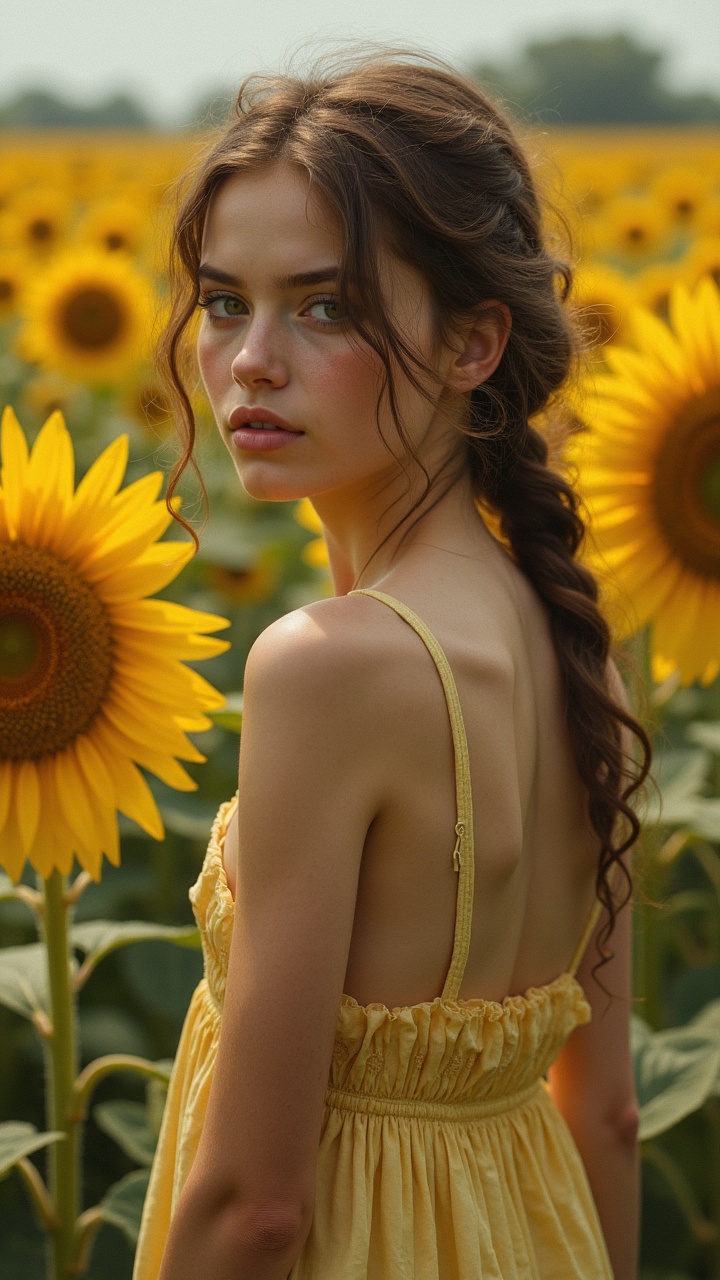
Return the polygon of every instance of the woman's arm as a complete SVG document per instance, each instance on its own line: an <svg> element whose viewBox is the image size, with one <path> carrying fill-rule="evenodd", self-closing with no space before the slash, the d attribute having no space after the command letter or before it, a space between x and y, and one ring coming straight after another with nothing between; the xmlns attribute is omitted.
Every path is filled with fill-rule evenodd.
<svg viewBox="0 0 720 1280"><path fill-rule="evenodd" d="M633 1079L630 1044L632 916L629 904L619 913L610 944L616 955L597 974L614 999L608 1000L591 971L598 956L593 935L577 974L594 1012L590 1023L574 1031L549 1073L550 1091L568 1125L584 1163L597 1208L616 1280L636 1280L639 1226L639 1192L638 1111Z"/></svg>
<svg viewBox="0 0 720 1280"><path fill-rule="evenodd" d="M322 601L322 627L313 611L299 611L271 625L254 644L247 662L239 777L237 894L228 976L217 1060L198 1152L172 1219L159 1280L285 1280L304 1244L312 1221L316 1162L338 1007L345 979L363 844L373 815L371 749L362 647L348 625L348 612Z"/></svg>

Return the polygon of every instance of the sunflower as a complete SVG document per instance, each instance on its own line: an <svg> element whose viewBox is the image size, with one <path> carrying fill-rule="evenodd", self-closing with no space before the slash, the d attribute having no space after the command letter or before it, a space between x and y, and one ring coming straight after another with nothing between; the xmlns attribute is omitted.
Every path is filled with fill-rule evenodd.
<svg viewBox="0 0 720 1280"><path fill-rule="evenodd" d="M42 877L70 871L74 854L94 879L99 880L103 854L116 866L120 860L116 808L158 840L164 838L163 822L139 765L181 791L198 787L179 761L205 759L185 735L212 726L204 711L224 706L225 697L182 660L197 660L226 651L229 642L204 634L230 625L227 619L147 596L172 581L194 553L187 541L156 542L173 519L164 501L156 501L163 482L160 471L145 476L119 491L128 456L128 436L118 436L94 462L75 490L73 446L61 412L53 412L41 429L29 456L25 435L10 407L1 419L2 473L0 492L0 863L16 883L27 859Z"/></svg>
<svg viewBox="0 0 720 1280"><path fill-rule="evenodd" d="M704 275L711 275L720 287L720 235L696 238L680 265L683 277L688 285L692 286Z"/></svg>
<svg viewBox="0 0 720 1280"><path fill-rule="evenodd" d="M587 388L585 428L568 441L566 458L573 471L589 517L587 557L598 574L610 619L620 638L652 622L653 675L658 680L677 667L683 684L712 681L720 670L720 293L713 280L705 276L692 291L681 281L670 290L668 326L643 306L633 310L630 317L637 348L611 346L604 352L609 372L597 375Z"/></svg>
<svg viewBox="0 0 720 1280"><path fill-rule="evenodd" d="M167 393L154 373L150 371L144 376L135 378L124 384L120 406L130 417L136 421L147 435L160 438L167 433L172 424L172 408Z"/></svg>
<svg viewBox="0 0 720 1280"><path fill-rule="evenodd" d="M278 558L267 552L262 552L256 559L245 567L234 567L227 564L214 563L208 566L207 581L210 587L231 602L247 607L251 607L267 600L275 593L280 580L281 570Z"/></svg>
<svg viewBox="0 0 720 1280"><path fill-rule="evenodd" d="M126 258L92 249L60 255L48 270L38 277L28 295L25 324L17 337L17 350L22 356L81 381L94 384L120 381L140 358L145 357L157 306L151 283Z"/></svg>
<svg viewBox="0 0 720 1280"><path fill-rule="evenodd" d="M27 381L22 388L20 395L21 404L36 422L44 422L54 411L58 410L67 416L69 412L80 410L84 400L90 393L78 383L73 383L54 371L47 371L38 374Z"/></svg>
<svg viewBox="0 0 720 1280"><path fill-rule="evenodd" d="M606 208L598 234L598 240L604 251L619 255L631 262L641 262L645 259L656 255L666 247L672 227L671 218L665 207L656 199L650 196L625 194L617 197Z"/></svg>
<svg viewBox="0 0 720 1280"><path fill-rule="evenodd" d="M608 266L598 263L587 263L578 267L573 284L572 304L589 343L594 346L602 346L622 335L625 318L634 298L634 286L624 275Z"/></svg>
<svg viewBox="0 0 720 1280"><path fill-rule="evenodd" d="M309 498L304 498L295 507L293 513L295 520L304 528L318 535L302 548L301 556L305 563L315 568L327 568L329 563L326 543L322 534L322 524Z"/></svg>
<svg viewBox="0 0 720 1280"><path fill-rule="evenodd" d="M0 320L6 319L17 314L22 305L24 294L31 271L27 256L17 249L0 249Z"/></svg>
<svg viewBox="0 0 720 1280"><path fill-rule="evenodd" d="M650 309L663 318L667 319L670 292L673 286L681 277L676 263L657 263L645 268L634 280L636 302Z"/></svg>
<svg viewBox="0 0 720 1280"><path fill-rule="evenodd" d="M66 239L72 218L72 203L66 190L36 186L19 192L3 211L2 226L2 238L9 247L16 247L32 254L45 256L57 250Z"/></svg>
<svg viewBox="0 0 720 1280"><path fill-rule="evenodd" d="M118 252L136 255L148 234L148 210L126 200L116 200L109 201L98 201L91 206L78 230L81 239L107 252Z"/></svg>
<svg viewBox="0 0 720 1280"><path fill-rule="evenodd" d="M656 176L651 185L651 192L668 211L673 221L684 227L691 227L695 222L699 212L709 195L712 187L712 175L696 165L676 165L664 169Z"/></svg>
<svg viewBox="0 0 720 1280"><path fill-rule="evenodd" d="M715 238L720 237L720 195L711 195L703 204L698 212L695 223L695 231L701 236L706 236Z"/></svg>

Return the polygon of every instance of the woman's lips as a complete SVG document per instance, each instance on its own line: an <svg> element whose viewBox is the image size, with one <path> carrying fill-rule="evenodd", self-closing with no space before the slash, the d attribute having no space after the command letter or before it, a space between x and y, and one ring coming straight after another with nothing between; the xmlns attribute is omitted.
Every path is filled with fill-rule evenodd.
<svg viewBox="0 0 720 1280"><path fill-rule="evenodd" d="M229 425L232 435L233 445L240 451L269 451L278 449L302 437L304 432L293 427L284 419L270 410L261 407L237 406L229 416ZM262 423L264 426L254 426L253 423Z"/></svg>
<svg viewBox="0 0 720 1280"><path fill-rule="evenodd" d="M305 434L274 412L262 407L238 406L230 413L228 422L230 430L246 427L253 423L259 422L266 423L284 431L296 434Z"/></svg>

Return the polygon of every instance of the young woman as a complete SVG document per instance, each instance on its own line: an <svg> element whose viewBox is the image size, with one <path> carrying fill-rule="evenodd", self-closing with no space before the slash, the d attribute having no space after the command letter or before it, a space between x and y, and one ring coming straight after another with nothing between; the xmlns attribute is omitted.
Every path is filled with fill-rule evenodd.
<svg viewBox="0 0 720 1280"><path fill-rule="evenodd" d="M203 382L240 483L256 500L311 500L323 524L335 594L282 617L258 636L247 661L238 793L221 806L191 899L204 938L205 974L187 1011L138 1242L134 1280L610 1280L635 1277L637 1237L637 1115L628 1042L631 992L628 854L639 825L628 799L646 776L650 743L630 712L591 575L575 558L584 529L573 487L551 467L536 415L551 407L581 347L566 304L571 269L549 252L530 165L508 121L476 86L433 58L389 53L356 59L310 78L275 77L243 86L234 118L194 171L175 224L174 307L160 352L188 433L183 466L191 457L195 429L183 378L183 340L198 305L203 310L196 351ZM633 732L642 744L643 765L633 762Z"/></svg>

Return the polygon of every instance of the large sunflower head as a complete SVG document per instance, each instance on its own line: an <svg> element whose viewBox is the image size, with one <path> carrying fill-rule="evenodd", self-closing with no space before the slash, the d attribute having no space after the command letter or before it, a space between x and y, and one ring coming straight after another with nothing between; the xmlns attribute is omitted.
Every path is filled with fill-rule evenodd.
<svg viewBox="0 0 720 1280"><path fill-rule="evenodd" d="M155 774L171 787L192 791L197 785L178 761L205 759L185 735L212 726L204 711L223 706L226 698L184 663L226 651L229 642L204 634L230 625L227 619L148 597L174 579L193 554L192 542L156 542L173 519L164 501L158 500L163 474L155 471L120 490L127 460L128 436L117 437L95 461L75 490L73 447L61 413L55 411L40 430L31 453L12 409L6 409L1 423L2 471L0 493L0 863L16 882L27 859L44 878L56 868L68 874L74 854L95 879L99 878L103 852L114 865L120 861L116 809L124 812L158 840L165 836L160 814L139 765Z"/></svg>
<svg viewBox="0 0 720 1280"><path fill-rule="evenodd" d="M619 635L628 635L651 621L654 674L658 677L677 667L683 683L712 681L720 670L720 293L713 280L705 276L691 292L682 282L672 288L669 299L669 326L644 307L635 308L630 317L636 347L612 346L606 349L607 372L596 376L587 388L585 407L587 429L570 438L566 456L574 471L589 517L588 558L600 576L608 609Z"/></svg>
<svg viewBox="0 0 720 1280"><path fill-rule="evenodd" d="M57 258L49 269L36 277L27 299L25 324L18 336L18 350L25 357L83 382L98 384L121 381L138 360L146 356L157 305L152 285L125 257L91 249L70 252Z"/></svg>

